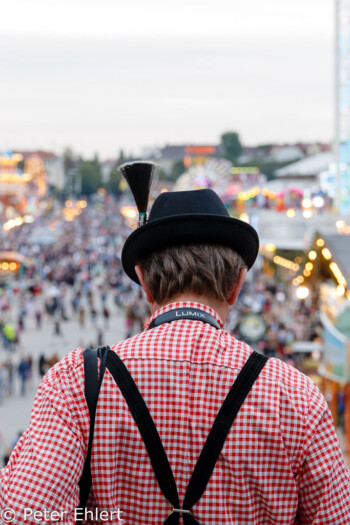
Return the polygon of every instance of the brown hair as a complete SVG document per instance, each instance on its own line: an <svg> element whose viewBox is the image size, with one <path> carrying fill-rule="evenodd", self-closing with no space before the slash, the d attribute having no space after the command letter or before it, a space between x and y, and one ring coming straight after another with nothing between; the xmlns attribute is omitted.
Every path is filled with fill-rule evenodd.
<svg viewBox="0 0 350 525"><path fill-rule="evenodd" d="M246 266L241 256L229 247L218 245L198 244L170 247L151 254L138 263L143 268L145 283L153 299L159 304L185 291L225 301L230 295L232 284L237 280L240 270Z"/></svg>

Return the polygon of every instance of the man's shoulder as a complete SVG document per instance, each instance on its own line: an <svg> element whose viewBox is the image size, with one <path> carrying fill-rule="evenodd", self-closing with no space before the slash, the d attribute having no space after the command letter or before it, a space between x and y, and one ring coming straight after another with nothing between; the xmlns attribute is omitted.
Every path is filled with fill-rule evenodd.
<svg viewBox="0 0 350 525"><path fill-rule="evenodd" d="M54 386L55 384L60 382L63 376L69 376L82 375L84 367L84 362L83 353L85 349L81 347L77 347L71 352L66 355L58 362L50 368L44 378L44 383L46 383Z"/></svg>
<svg viewBox="0 0 350 525"><path fill-rule="evenodd" d="M282 394L300 402L304 401L308 406L315 403L326 409L327 405L323 395L313 380L297 369L293 366L288 364L277 358L269 358L269 359L263 370L262 377L265 377L266 383L273 387L274 385L278 386Z"/></svg>
<svg viewBox="0 0 350 525"><path fill-rule="evenodd" d="M293 366L277 358L270 357L260 374L260 381L268 388L275 391L282 390L288 395L294 398L303 397L305 401L310 402L311 398L317 399L317 401L325 404L324 398L316 384L309 377ZM231 343L228 347L229 352L225 359L233 362L238 360L240 369L254 350L249 345L228 335Z"/></svg>
<svg viewBox="0 0 350 525"><path fill-rule="evenodd" d="M302 390L310 388L314 384L311 379L299 370L293 366L284 362L280 358L270 357L267 362L265 366L266 375L276 381L279 381L298 389Z"/></svg>

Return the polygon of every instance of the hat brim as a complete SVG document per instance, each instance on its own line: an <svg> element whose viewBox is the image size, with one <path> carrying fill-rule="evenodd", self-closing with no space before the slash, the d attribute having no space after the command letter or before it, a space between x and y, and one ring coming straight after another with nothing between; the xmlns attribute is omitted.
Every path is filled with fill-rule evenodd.
<svg viewBox="0 0 350 525"><path fill-rule="evenodd" d="M140 284L134 268L142 259L150 254L168 247L185 244L215 244L230 247L240 255L250 270L255 261L259 250L259 239L255 229L243 221L229 217L224 217L217 215L200 215L192 214L170 217L151 221L132 232L125 242L122 252L122 264L125 272L135 283Z"/></svg>

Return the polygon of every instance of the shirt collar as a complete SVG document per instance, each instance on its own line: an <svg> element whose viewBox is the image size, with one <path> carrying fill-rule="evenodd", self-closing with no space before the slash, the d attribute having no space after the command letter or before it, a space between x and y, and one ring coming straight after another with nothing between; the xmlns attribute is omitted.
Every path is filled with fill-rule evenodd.
<svg viewBox="0 0 350 525"><path fill-rule="evenodd" d="M174 302L166 305L158 309L151 317L147 323L146 330L150 324L154 319L160 315L175 309L180 308L197 308L202 310L211 315L219 324L221 328L224 328L224 324L221 319L217 312L210 307L206 305L197 302L187 301L183 301L179 302Z"/></svg>

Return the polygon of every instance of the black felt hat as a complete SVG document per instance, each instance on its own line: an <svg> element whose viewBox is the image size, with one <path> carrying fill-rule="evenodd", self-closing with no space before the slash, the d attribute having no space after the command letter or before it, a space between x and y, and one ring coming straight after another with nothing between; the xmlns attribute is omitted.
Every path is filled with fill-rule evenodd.
<svg viewBox="0 0 350 525"><path fill-rule="evenodd" d="M132 232L125 242L122 252L122 264L126 273L134 282L139 283L134 267L146 256L152 253L168 247L177 245L195 243L224 245L233 249L243 258L249 270L253 264L257 256L259 248L259 239L256 230L245 222L231 217L221 199L212 189L174 192L166 192L159 195L154 202L147 223Z"/></svg>

